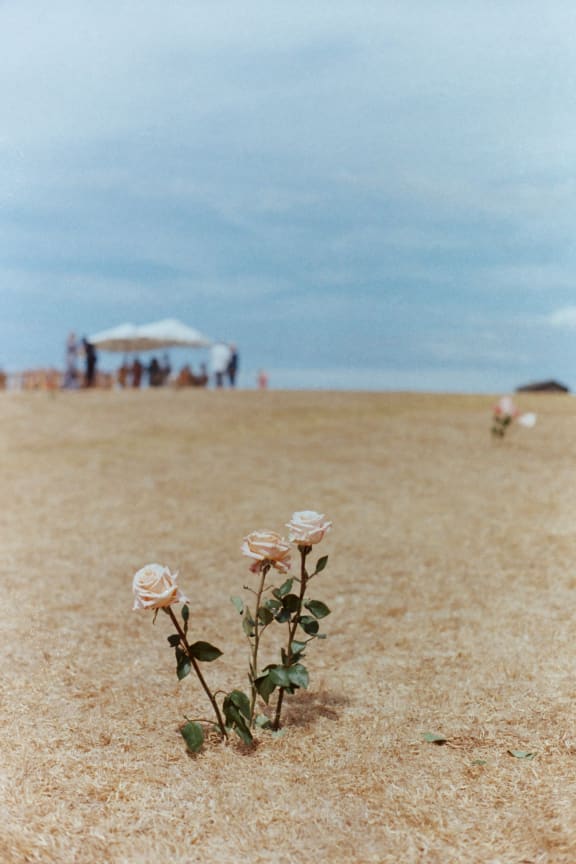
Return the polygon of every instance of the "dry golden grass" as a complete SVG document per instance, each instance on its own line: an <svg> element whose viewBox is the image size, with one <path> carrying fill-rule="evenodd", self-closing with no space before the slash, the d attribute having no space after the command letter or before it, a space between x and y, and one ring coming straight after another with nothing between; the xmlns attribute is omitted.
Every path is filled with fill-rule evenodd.
<svg viewBox="0 0 576 864"><path fill-rule="evenodd" d="M3 576L0 803L0 861L73 864L301 862L436 864L573 864L576 860L576 693L573 626L576 585L576 401L568 397L524 397L521 407L540 413L535 430L514 429L503 443L489 440L491 398L406 395L154 391L6 394L0 398ZM206 715L205 697L192 678L177 682L166 637L171 630L167 617L131 612L133 571L152 560L179 570L198 636L223 647L226 656L205 669L215 687L245 686L246 652L237 614L228 600L250 577L238 548L243 535L261 526L280 530L294 509L317 508L334 520L334 529L320 549L331 558L314 591L334 608L324 627L330 638L310 651L311 688L287 701L284 738L262 737L254 751L212 742L199 757L188 757L177 728L185 714ZM441 732L449 741L442 747L421 740L425 732ZM509 756L509 748L537 753L532 761Z"/></svg>

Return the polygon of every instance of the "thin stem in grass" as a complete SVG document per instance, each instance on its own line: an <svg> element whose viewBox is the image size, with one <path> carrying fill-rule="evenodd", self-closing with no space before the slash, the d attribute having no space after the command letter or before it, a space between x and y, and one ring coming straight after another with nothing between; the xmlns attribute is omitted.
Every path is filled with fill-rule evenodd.
<svg viewBox="0 0 576 864"><path fill-rule="evenodd" d="M228 735L221 713L215 698L207 684L203 676L197 661L192 652L185 633L173 612L171 606L165 607L176 629L189 660L203 688L211 703L216 716L219 729L224 738L227 739Z"/></svg>
<svg viewBox="0 0 576 864"><path fill-rule="evenodd" d="M258 676L258 656L260 637L262 630L265 629L265 624L261 630L260 623L259 612L262 596L264 589L266 576L271 567L271 563L265 562L260 570L261 576L260 583L256 595L256 607L254 619L254 633L251 654L250 674L251 694L250 707L249 726L252 725L254 716L257 697L256 679Z"/></svg>
<svg viewBox="0 0 576 864"><path fill-rule="evenodd" d="M286 651L286 665L291 666L293 657L292 645L301 614L305 594L309 577L305 564L307 555L311 552L311 546L298 545L301 557L300 585L300 589L297 608L289 624L288 641ZM279 691L274 720L272 726L273 730L277 731L279 728L284 696L285 688L281 687Z"/></svg>

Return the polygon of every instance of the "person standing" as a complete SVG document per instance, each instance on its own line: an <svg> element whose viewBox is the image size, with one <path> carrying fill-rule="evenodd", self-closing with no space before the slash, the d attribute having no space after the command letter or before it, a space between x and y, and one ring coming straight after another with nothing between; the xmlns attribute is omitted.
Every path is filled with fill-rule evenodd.
<svg viewBox="0 0 576 864"><path fill-rule="evenodd" d="M66 390L78 387L78 372L77 367L78 347L75 334L72 330L68 335L66 343L65 370L63 386Z"/></svg>
<svg viewBox="0 0 576 864"><path fill-rule="evenodd" d="M224 383L224 377L227 372L230 359L230 346L221 342L213 345L211 351L211 370L214 377L214 383L216 388L222 388Z"/></svg>
<svg viewBox="0 0 576 864"><path fill-rule="evenodd" d="M140 388L142 376L144 368L141 362L137 356L133 362L131 371L132 381L132 388Z"/></svg>
<svg viewBox="0 0 576 864"><path fill-rule="evenodd" d="M229 348L230 350L230 354L227 369L227 373L230 387L234 388L235 386L239 363L239 357L236 345L230 344Z"/></svg>
<svg viewBox="0 0 576 864"><path fill-rule="evenodd" d="M85 387L93 387L96 382L97 355L95 346L84 337L83 342L85 358Z"/></svg>

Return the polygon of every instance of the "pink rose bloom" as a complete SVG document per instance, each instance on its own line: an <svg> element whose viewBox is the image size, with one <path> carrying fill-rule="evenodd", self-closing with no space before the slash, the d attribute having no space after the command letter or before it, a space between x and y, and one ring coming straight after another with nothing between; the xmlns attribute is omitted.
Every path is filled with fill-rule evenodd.
<svg viewBox="0 0 576 864"><path fill-rule="evenodd" d="M505 396L498 401L494 407L494 414L497 416L507 416L514 417L518 415L518 411L511 397Z"/></svg>
<svg viewBox="0 0 576 864"><path fill-rule="evenodd" d="M314 511L298 511L293 514L290 521L287 525L289 529L289 540L299 545L313 545L319 543L332 526L332 522L326 520L324 514L320 514Z"/></svg>
<svg viewBox="0 0 576 864"><path fill-rule="evenodd" d="M251 533L243 539L241 550L242 554L254 560L250 569L254 572L258 572L266 561L281 573L285 573L289 570L291 562L290 557L291 550L287 541L274 531L260 530Z"/></svg>
<svg viewBox="0 0 576 864"><path fill-rule="evenodd" d="M149 564L138 571L134 576L133 581L134 603L133 610L144 609L158 609L180 602L184 603L189 602L177 585L177 573L172 574L168 568L158 564Z"/></svg>

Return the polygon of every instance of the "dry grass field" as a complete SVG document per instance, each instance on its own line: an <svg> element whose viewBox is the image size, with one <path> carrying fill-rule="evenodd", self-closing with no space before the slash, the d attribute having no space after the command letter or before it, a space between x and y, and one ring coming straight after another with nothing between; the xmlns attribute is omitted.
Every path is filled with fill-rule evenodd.
<svg viewBox="0 0 576 864"><path fill-rule="evenodd" d="M0 708L0 860L5 864L48 861L69 864L213 864L293 864L328 861L338 864L574 864L576 860L576 399L530 395L519 400L522 409L539 412L535 429L513 428L503 443L489 440L491 398L392 394L166 391L6 394L0 398L2 589ZM194 678L176 681L168 616L132 612L131 575L154 560L180 572L180 584L191 599L192 634L222 647L223 658L204 668L213 686L246 687L247 646L230 596L253 578L239 551L242 536L258 528L281 529L294 510L319 509L335 522L318 551L331 557L313 592L334 610L323 624L328 640L314 643L308 658L311 686L288 700L282 737L261 733L255 749L210 741L198 757L188 755L178 729L185 715L206 716L209 706ZM442 746L422 740L429 732L446 736ZM512 757L511 750L535 754L533 759Z"/></svg>

